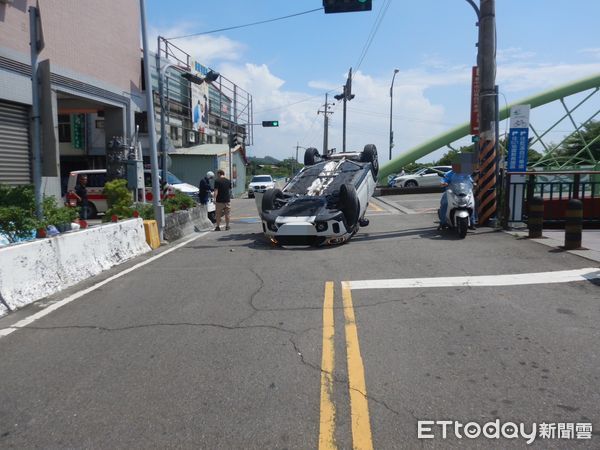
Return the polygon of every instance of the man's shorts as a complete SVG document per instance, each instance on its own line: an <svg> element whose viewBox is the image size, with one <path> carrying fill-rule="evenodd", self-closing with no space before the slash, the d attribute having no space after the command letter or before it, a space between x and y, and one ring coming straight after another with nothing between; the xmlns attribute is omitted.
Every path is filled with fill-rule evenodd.
<svg viewBox="0 0 600 450"><path fill-rule="evenodd" d="M229 216L230 212L230 203L216 203L216 212L217 216Z"/></svg>

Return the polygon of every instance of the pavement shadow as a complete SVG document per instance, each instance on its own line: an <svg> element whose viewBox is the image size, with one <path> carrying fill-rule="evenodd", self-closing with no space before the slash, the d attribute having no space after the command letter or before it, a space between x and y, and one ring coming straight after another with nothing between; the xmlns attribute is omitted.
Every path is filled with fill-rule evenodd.
<svg viewBox="0 0 600 450"><path fill-rule="evenodd" d="M352 240L357 241L369 241L387 239L391 239L401 237L417 236L421 238L435 239L439 233L435 228L419 228L417 229L410 229L387 232L372 232L359 234L353 237Z"/></svg>

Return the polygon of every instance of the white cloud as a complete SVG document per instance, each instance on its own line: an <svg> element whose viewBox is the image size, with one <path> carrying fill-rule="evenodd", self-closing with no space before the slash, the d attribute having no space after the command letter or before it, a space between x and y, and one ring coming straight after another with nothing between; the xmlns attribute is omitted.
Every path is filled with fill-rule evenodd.
<svg viewBox="0 0 600 450"><path fill-rule="evenodd" d="M526 61L534 59L536 55L533 51L526 51L520 48L513 47L505 49L501 49L497 51L497 64L507 64L516 61Z"/></svg>
<svg viewBox="0 0 600 450"><path fill-rule="evenodd" d="M197 61L206 66L211 66L220 61L236 61L240 60L246 48L245 44L230 39L224 36L216 35L200 35L171 40L168 41L180 48L190 55ZM168 38L184 36L193 32L193 27L186 25L181 25L176 27L163 30L153 29L150 30L150 44L151 48L157 40L158 35Z"/></svg>
<svg viewBox="0 0 600 450"><path fill-rule="evenodd" d="M589 56L596 59L600 59L600 48L585 48L587 49L582 49L577 52L581 53Z"/></svg>
<svg viewBox="0 0 600 450"><path fill-rule="evenodd" d="M538 93L546 89L554 87L589 76L600 73L600 62L598 63L579 64L535 65L501 65L498 67L497 78L498 83L502 91L511 93L522 92L526 95Z"/></svg>

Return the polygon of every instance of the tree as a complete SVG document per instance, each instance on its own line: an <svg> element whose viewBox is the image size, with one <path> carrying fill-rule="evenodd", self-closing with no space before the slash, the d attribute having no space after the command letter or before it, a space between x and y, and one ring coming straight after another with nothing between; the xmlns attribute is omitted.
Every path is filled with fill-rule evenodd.
<svg viewBox="0 0 600 450"><path fill-rule="evenodd" d="M583 159L592 159L596 162L600 160L600 121L591 121L583 127L580 133L576 133L568 137L558 150L558 155L572 157L582 150L587 145L592 143L588 149L590 153L584 152L579 156ZM597 140L593 142L595 138Z"/></svg>

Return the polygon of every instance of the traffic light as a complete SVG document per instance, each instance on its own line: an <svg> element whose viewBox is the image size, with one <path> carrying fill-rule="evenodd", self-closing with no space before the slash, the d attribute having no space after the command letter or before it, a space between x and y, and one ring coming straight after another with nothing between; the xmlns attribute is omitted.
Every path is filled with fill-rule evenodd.
<svg viewBox="0 0 600 450"><path fill-rule="evenodd" d="M276 121L262 121L262 126L265 127L279 127L279 121L275 120Z"/></svg>
<svg viewBox="0 0 600 450"><path fill-rule="evenodd" d="M230 148L234 148L238 145L244 145L244 137L242 134L236 133L232 133L228 135L228 144Z"/></svg>
<svg viewBox="0 0 600 450"><path fill-rule="evenodd" d="M323 4L324 10L326 14L331 13L356 12L363 11L370 11L372 8L372 0L323 0Z"/></svg>

